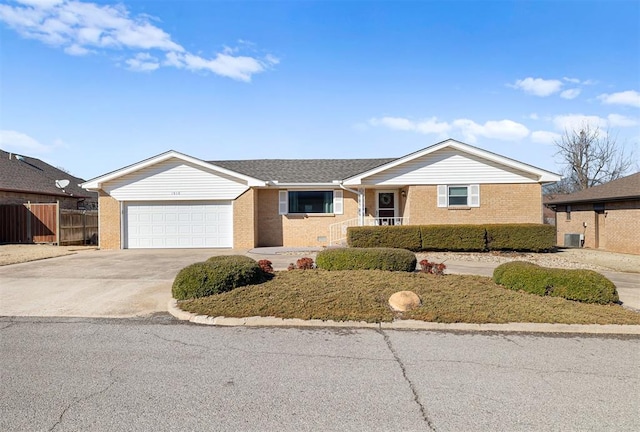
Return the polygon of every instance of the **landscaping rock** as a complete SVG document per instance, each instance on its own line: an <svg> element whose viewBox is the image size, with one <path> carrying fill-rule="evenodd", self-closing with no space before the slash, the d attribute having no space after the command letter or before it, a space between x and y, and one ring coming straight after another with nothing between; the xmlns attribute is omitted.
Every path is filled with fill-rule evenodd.
<svg viewBox="0 0 640 432"><path fill-rule="evenodd" d="M392 309L396 311L402 311L400 312L411 310L421 305L421 301L417 294L411 291L402 291L394 293L390 298L388 302Z"/></svg>

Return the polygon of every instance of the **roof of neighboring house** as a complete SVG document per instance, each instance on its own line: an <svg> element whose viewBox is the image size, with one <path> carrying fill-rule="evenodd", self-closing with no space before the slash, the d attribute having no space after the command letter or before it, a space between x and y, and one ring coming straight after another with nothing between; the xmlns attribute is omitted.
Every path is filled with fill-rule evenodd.
<svg viewBox="0 0 640 432"><path fill-rule="evenodd" d="M96 193L89 192L79 186L84 180L71 175L42 161L39 159L0 150L0 190L18 192L22 192L69 197L86 198L98 198ZM64 179L70 180L69 185L64 188L64 192L55 186L55 180L62 180Z"/></svg>
<svg viewBox="0 0 640 432"><path fill-rule="evenodd" d="M627 199L640 199L640 171L638 173L605 183L605 184L596 186L570 194L556 196L545 201L545 204L551 205L584 202L592 202L617 201Z"/></svg>
<svg viewBox="0 0 640 432"><path fill-rule="evenodd" d="M382 159L306 159L298 160L280 159L209 161L211 164L265 181L276 181L280 183L329 183L335 180L342 180L395 160L395 158L386 158Z"/></svg>

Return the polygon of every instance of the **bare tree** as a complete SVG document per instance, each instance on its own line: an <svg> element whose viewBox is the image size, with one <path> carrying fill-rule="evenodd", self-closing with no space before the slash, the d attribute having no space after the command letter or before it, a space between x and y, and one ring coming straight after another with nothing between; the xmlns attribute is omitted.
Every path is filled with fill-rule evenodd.
<svg viewBox="0 0 640 432"><path fill-rule="evenodd" d="M564 135L554 143L558 149L556 156L560 157L564 163L564 179L551 187L547 193L570 193L585 189L617 179L625 175L633 165L633 152L627 152L624 146L617 143L617 135L612 135L608 131L602 132L599 127L592 128L587 124L578 130L565 131Z"/></svg>

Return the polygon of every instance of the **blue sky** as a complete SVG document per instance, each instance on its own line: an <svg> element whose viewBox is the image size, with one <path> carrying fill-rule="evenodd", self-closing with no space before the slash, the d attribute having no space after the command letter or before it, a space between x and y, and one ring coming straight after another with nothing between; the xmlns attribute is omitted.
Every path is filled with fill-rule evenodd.
<svg viewBox="0 0 640 432"><path fill-rule="evenodd" d="M0 0L0 149L40 158L85 180L171 149L202 159L319 158L399 157L450 137L558 173L553 143L564 131L586 124L616 133L618 141L637 152L640 139L640 1L467 1L381 2L349 1L293 2L141 1Z"/></svg>

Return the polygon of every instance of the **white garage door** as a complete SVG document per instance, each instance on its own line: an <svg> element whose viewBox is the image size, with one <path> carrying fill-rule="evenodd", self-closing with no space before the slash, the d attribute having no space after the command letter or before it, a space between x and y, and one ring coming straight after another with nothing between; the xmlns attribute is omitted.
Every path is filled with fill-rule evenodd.
<svg viewBox="0 0 640 432"><path fill-rule="evenodd" d="M197 202L147 202L127 203L125 210L126 215L125 238L125 248L202 248L233 247L233 228L232 206L230 201Z"/></svg>

